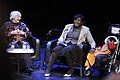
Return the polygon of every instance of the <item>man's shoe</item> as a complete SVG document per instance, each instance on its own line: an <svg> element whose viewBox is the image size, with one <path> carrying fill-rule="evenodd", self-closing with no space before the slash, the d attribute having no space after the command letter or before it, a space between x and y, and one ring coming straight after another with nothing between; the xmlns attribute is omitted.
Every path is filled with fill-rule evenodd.
<svg viewBox="0 0 120 80"><path fill-rule="evenodd" d="M40 66L31 66L32 69L36 69Z"/></svg>
<svg viewBox="0 0 120 80"><path fill-rule="evenodd" d="M30 73L34 71L32 68L27 69L25 71L26 73Z"/></svg>
<svg viewBox="0 0 120 80"><path fill-rule="evenodd" d="M35 54L35 56L33 56L30 58L34 61L35 61L39 60L39 56L38 58Z"/></svg>
<svg viewBox="0 0 120 80"><path fill-rule="evenodd" d="M72 76L73 72L74 74L74 69L72 68L68 70L67 74L63 75L64 77L68 77Z"/></svg>
<svg viewBox="0 0 120 80"><path fill-rule="evenodd" d="M45 77L49 77L50 75L50 73L45 73Z"/></svg>
<svg viewBox="0 0 120 80"><path fill-rule="evenodd" d="M71 74L65 74L62 76L67 77L71 77L73 75Z"/></svg>

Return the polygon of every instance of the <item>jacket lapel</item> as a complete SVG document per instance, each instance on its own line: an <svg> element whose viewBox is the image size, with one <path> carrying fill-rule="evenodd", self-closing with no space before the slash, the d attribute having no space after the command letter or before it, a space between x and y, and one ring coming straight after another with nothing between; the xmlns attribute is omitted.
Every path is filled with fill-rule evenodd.
<svg viewBox="0 0 120 80"><path fill-rule="evenodd" d="M82 25L82 29L81 29L78 41L80 41L84 36L84 27Z"/></svg>

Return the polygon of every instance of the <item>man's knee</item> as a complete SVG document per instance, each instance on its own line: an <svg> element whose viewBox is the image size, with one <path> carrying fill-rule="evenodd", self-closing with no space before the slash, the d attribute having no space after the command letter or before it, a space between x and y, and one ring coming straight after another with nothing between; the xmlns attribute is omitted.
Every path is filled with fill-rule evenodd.
<svg viewBox="0 0 120 80"><path fill-rule="evenodd" d="M57 56L57 53L53 52L52 53L51 55L53 56Z"/></svg>
<svg viewBox="0 0 120 80"><path fill-rule="evenodd" d="M68 48L63 48L62 50L62 54L66 55L64 56L69 56L70 54L70 49Z"/></svg>

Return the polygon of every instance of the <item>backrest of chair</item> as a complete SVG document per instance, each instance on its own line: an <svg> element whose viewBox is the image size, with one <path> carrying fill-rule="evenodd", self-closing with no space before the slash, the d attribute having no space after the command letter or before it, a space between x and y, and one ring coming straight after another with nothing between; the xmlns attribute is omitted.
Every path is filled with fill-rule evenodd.
<svg viewBox="0 0 120 80"><path fill-rule="evenodd" d="M110 24L108 30L108 35L112 36L111 35L118 37L120 37L120 24Z"/></svg>
<svg viewBox="0 0 120 80"><path fill-rule="evenodd" d="M62 32L62 30L58 29L51 29L46 35L46 41L51 41L51 40L59 38Z"/></svg>

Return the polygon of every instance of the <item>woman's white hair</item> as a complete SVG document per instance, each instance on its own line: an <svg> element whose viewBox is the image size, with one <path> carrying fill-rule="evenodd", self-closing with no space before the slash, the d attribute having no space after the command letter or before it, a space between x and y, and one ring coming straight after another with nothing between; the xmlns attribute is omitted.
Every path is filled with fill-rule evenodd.
<svg viewBox="0 0 120 80"><path fill-rule="evenodd" d="M20 12L18 11L12 11L10 14L10 18L8 19L12 20L14 17L19 16L21 17L22 16Z"/></svg>

